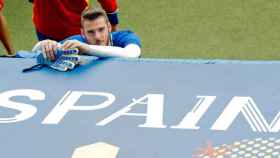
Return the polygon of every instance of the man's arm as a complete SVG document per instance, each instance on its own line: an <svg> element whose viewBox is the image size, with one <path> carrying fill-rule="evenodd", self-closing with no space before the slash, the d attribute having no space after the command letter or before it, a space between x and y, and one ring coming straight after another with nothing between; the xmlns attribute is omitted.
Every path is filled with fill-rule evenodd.
<svg viewBox="0 0 280 158"><path fill-rule="evenodd" d="M0 39L4 46L8 54L6 55L12 55L14 54L14 50L12 46L10 35L7 24L6 20L1 10L0 12Z"/></svg>
<svg viewBox="0 0 280 158"><path fill-rule="evenodd" d="M118 17L118 7L117 0L98 0L98 1L104 10L106 11L107 15L108 18L112 26L112 31L117 31L118 29L119 20Z"/></svg>
<svg viewBox="0 0 280 158"><path fill-rule="evenodd" d="M68 40L63 44L61 48L63 49L67 49L78 48L80 53L82 54L91 55L99 57L117 57L134 58L138 58L141 54L141 48L136 44L129 44L123 48L114 46L105 46L95 45L91 45L75 40Z"/></svg>
<svg viewBox="0 0 280 158"><path fill-rule="evenodd" d="M114 46L107 46L91 45L84 43L81 42L77 40L69 40L65 41L62 45L59 43L55 41L51 40L45 40L37 43L32 50L32 51L36 51L38 50L42 51L46 54L47 58L51 60L55 60L55 50L58 48L67 50L68 49L78 48L80 53L83 54L95 56L100 57L117 57L132 58L136 58L140 57L141 53L141 48L137 44L133 44L133 43L127 45L123 48Z"/></svg>
<svg viewBox="0 0 280 158"><path fill-rule="evenodd" d="M97 56L100 57L117 57L134 58L138 58L141 54L141 50L139 46L135 44L129 44L123 48L114 46L106 46L92 45L88 45L87 49L84 53L84 54Z"/></svg>

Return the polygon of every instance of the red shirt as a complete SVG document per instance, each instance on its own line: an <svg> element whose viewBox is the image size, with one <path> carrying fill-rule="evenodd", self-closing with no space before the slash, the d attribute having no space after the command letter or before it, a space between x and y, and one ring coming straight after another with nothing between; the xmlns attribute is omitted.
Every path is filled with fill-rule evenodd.
<svg viewBox="0 0 280 158"><path fill-rule="evenodd" d="M81 12L89 5L87 0L34 0L33 5L33 21L35 25L37 31L47 36L58 40L62 40L68 37L76 34L80 34L80 22ZM99 1L106 12L113 12L117 10L116 0L99 0Z"/></svg>
<svg viewBox="0 0 280 158"><path fill-rule="evenodd" d="M0 0L0 12L3 8L4 6L4 0Z"/></svg>
<svg viewBox="0 0 280 158"><path fill-rule="evenodd" d="M98 1L101 5L104 10L108 13L112 13L116 11L118 8L117 4L117 0L98 0Z"/></svg>

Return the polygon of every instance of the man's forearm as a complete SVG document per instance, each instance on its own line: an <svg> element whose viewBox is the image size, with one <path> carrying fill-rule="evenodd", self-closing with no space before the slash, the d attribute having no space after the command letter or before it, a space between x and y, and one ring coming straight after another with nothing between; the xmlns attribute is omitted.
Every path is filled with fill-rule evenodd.
<svg viewBox="0 0 280 158"><path fill-rule="evenodd" d="M0 12L0 39L2 42L5 48L8 53L8 55L13 55L14 51L13 47L12 47L10 35L7 24L6 20L2 12Z"/></svg>
<svg viewBox="0 0 280 158"><path fill-rule="evenodd" d="M85 54L90 55L101 57L117 57L132 58L136 58L140 56L141 52L141 50L139 46L135 44L130 44L124 48L117 47L113 46L108 46L90 45L85 45L85 46L81 53Z"/></svg>

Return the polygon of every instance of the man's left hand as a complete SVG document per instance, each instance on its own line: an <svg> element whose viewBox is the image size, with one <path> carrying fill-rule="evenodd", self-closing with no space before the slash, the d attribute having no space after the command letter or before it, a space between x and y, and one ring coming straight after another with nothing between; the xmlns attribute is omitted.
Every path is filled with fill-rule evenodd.
<svg viewBox="0 0 280 158"><path fill-rule="evenodd" d="M80 52L85 52L87 49L87 45L77 40L67 40L66 43L65 41L61 47L61 49L65 50L77 48L79 51Z"/></svg>

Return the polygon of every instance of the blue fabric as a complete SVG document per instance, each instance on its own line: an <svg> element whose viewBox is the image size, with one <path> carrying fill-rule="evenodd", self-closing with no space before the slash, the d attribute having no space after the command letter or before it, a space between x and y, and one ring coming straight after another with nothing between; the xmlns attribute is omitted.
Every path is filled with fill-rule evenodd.
<svg viewBox="0 0 280 158"><path fill-rule="evenodd" d="M39 52L35 52L20 50L22 51L17 51L16 54L16 56L14 57L19 58L35 58L42 52L37 51Z"/></svg>
<svg viewBox="0 0 280 158"><path fill-rule="evenodd" d="M107 16L111 24L119 24L118 13L116 12L114 13L107 13Z"/></svg>
<svg viewBox="0 0 280 158"><path fill-rule="evenodd" d="M112 36L113 46L123 47L121 48L123 48L129 44L135 44L139 46L140 48L141 46L141 42L139 38L136 34L129 30L122 30L124 31L120 31L112 32Z"/></svg>
<svg viewBox="0 0 280 158"><path fill-rule="evenodd" d="M135 44L141 47L141 43L139 38L136 34L129 30L121 30L123 31L119 31L113 32L111 33L112 37L113 46L115 46L123 48L129 44ZM77 40L84 43L87 43L85 38L83 36L79 35L74 35L60 42L61 43L63 43L68 40Z"/></svg>
<svg viewBox="0 0 280 158"><path fill-rule="evenodd" d="M37 62L37 64L31 67L24 69L23 72L27 72L35 70L38 70L44 67L45 66L47 66L53 69L60 71L64 71L71 70L77 65L81 62L80 58L78 55L79 52L78 49L63 50L57 49L55 53L56 59L55 61L52 61L48 59L44 56L42 52L39 53L39 51L36 53L28 53L31 54L38 54L36 58Z"/></svg>

